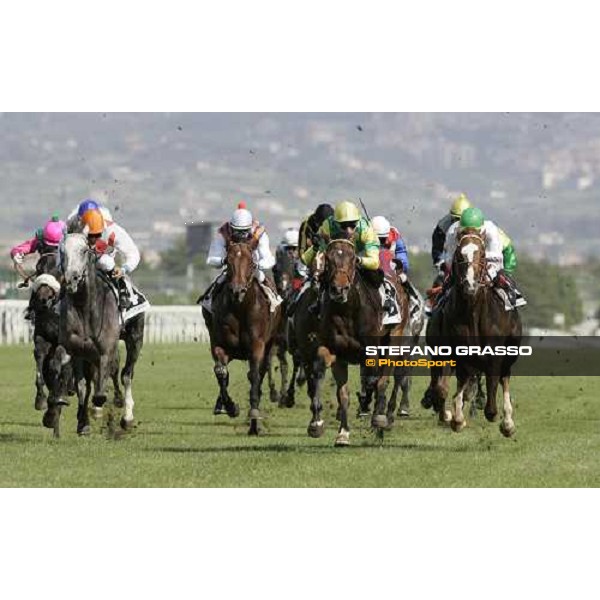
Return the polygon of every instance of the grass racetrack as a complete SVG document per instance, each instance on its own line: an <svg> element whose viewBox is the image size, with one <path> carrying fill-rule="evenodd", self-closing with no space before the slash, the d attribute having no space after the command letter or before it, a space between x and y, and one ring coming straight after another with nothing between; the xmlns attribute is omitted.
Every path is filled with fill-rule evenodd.
<svg viewBox="0 0 600 600"><path fill-rule="evenodd" d="M30 347L0 347L0 485L4 487L254 487L362 487L461 487L600 486L600 403L596 402L600 386L596 377L554 379L549 377L514 378L512 386L517 432L513 439L502 438L497 423L487 423L481 411L460 435L438 425L436 416L419 405L427 380L423 377L414 378L411 396L411 419L396 422L381 444L369 430L368 421L355 418L358 367L351 368L351 448L333 448L336 429L334 388L326 383L326 434L316 441L306 435L310 414L305 388L298 390L294 409L281 409L270 403L266 392L262 400L262 435L256 438L247 437L248 385L242 363L232 363L230 393L242 410L238 419L211 415L217 390L207 345L198 344L177 346L145 346L137 369L134 390L137 429L123 436L109 435L106 421L92 421L93 435L80 439L76 434L76 398L62 413L62 436L58 441L41 424L42 413L34 411L34 365Z"/></svg>

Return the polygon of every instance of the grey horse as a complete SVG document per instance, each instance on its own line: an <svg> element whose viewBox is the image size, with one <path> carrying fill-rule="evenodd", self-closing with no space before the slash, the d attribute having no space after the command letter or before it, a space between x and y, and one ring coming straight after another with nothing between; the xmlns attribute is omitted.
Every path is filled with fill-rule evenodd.
<svg viewBox="0 0 600 600"><path fill-rule="evenodd" d="M118 343L122 332L117 297L107 278L96 270L96 254L89 246L85 234L73 233L66 236L63 248L62 264L65 286L65 293L60 308L59 345L54 359L64 367L70 364L76 375L79 403L77 432L82 435L90 432L87 402L90 395L89 379L93 377L94 389L93 404L97 407L103 406L107 398L106 387L108 376L113 374L118 363ZM120 425L127 430L134 424L132 389L133 367L128 355L127 375L121 374L125 388L124 413ZM60 401L50 404L43 421L45 426L54 428L56 436L59 432L58 425L61 407L66 401ZM134 342L139 347L134 357L136 361L142 344L139 339ZM59 390L53 395L60 399L64 397L63 390ZM64 378L58 378L58 385L64 385ZM141 329L143 338L143 325Z"/></svg>

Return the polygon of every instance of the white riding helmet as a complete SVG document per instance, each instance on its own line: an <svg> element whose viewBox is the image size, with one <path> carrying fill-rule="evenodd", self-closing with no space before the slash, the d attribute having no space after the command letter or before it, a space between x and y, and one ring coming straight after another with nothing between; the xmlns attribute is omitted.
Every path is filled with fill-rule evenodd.
<svg viewBox="0 0 600 600"><path fill-rule="evenodd" d="M386 237L389 235L391 227L390 223L385 217L381 216L377 216L372 219L372 224L377 237Z"/></svg>
<svg viewBox="0 0 600 600"><path fill-rule="evenodd" d="M252 215L247 209L236 209L233 214L230 223L232 228L241 230L250 229L252 225L253 220Z"/></svg>
<svg viewBox="0 0 600 600"><path fill-rule="evenodd" d="M299 243L299 230L292 228L286 230L282 241L284 245L290 247L298 247Z"/></svg>

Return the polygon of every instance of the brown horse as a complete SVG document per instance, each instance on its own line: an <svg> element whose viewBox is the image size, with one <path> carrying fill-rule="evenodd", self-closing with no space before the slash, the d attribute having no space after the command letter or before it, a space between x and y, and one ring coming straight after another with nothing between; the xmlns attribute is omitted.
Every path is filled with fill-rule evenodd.
<svg viewBox="0 0 600 600"><path fill-rule="evenodd" d="M249 364L248 378L250 382L250 435L258 435L259 407L262 383L268 366L268 357L281 321L281 306L277 306L274 313L270 312L270 304L257 279L257 267L254 261L253 254L257 241L229 243L226 258L227 271L224 285L214 298L212 305L212 314L203 308L203 314L209 331L212 357L215 363L214 370L220 389L217 404L224 406L227 413L232 418L239 415L239 407L228 394L229 375L227 365L232 360L247 360Z"/></svg>
<svg viewBox="0 0 600 600"><path fill-rule="evenodd" d="M506 311L503 303L494 290L488 273L485 255L485 242L477 229L467 228L461 232L453 259L452 274L454 284L444 305L433 318L427 333L427 344L432 345L441 343L455 348L459 345L484 347L507 346L520 346L522 333L520 316L516 310ZM464 394L479 372L485 373L487 398L484 413L488 421L495 421L497 414L496 399L498 384L501 383L503 391L503 419L499 428L504 436L509 437L515 433L515 427L512 416L513 409L510 394L510 380L511 368L517 356L469 355L453 357L456 361L457 391L453 399L452 410L448 415L445 406L449 384L449 370L433 369L429 392L440 417L450 418L453 431L461 431L466 425L463 409Z"/></svg>
<svg viewBox="0 0 600 600"><path fill-rule="evenodd" d="M331 366L336 383L340 424L335 443L336 447L349 445L348 410L349 406L348 377L348 364L360 364L364 359L364 349L367 344L387 344L391 335L401 336L408 316L408 300L402 288L397 286L403 321L397 325L383 325L383 310L378 290L378 282L366 282L365 277L378 277L378 272L368 273L358 270L354 244L346 239L330 240L326 250L322 285L324 291L320 308L320 329L318 333L318 348L315 368L316 388L311 407L313 415L308 432L316 436L322 434L323 424L320 413L322 409L320 394L326 366ZM367 393L376 393L376 401L371 421L372 427L379 432L388 427L385 394L389 377L384 370L375 367L364 380Z"/></svg>

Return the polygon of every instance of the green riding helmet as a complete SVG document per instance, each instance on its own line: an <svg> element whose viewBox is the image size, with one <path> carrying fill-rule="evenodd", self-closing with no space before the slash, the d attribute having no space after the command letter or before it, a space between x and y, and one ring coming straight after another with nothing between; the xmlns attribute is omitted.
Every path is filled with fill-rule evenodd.
<svg viewBox="0 0 600 600"><path fill-rule="evenodd" d="M479 208L471 207L464 210L461 216L460 223L461 228L481 228L484 224L484 216L482 212Z"/></svg>

